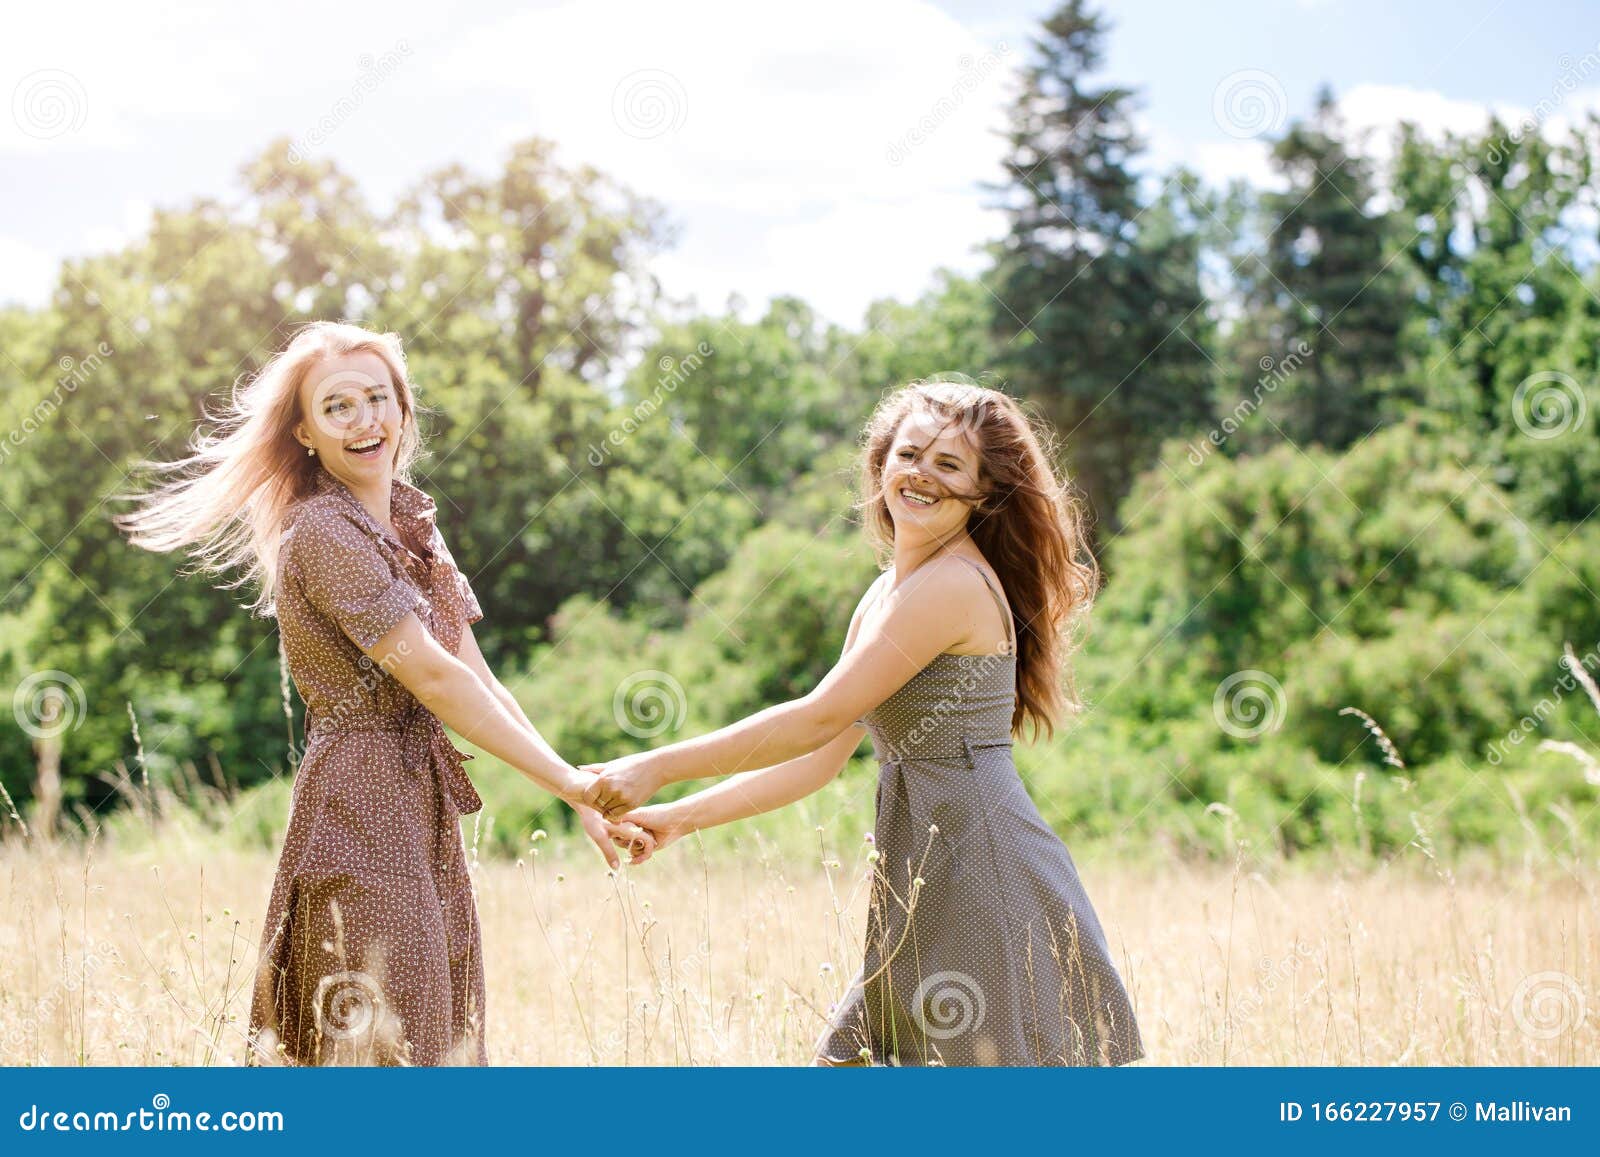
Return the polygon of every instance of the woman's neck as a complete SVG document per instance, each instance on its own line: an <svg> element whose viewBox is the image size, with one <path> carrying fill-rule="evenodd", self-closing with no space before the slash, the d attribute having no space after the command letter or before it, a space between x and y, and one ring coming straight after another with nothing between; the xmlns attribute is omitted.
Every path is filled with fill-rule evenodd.
<svg viewBox="0 0 1600 1157"><path fill-rule="evenodd" d="M385 478L363 485L346 480L345 484L380 525L393 531L394 529L391 517L392 482L390 478Z"/></svg>
<svg viewBox="0 0 1600 1157"><path fill-rule="evenodd" d="M897 580L906 577L936 554L958 552L971 539L964 527L943 539L931 536L910 537L905 535L897 535L894 542L893 565Z"/></svg>

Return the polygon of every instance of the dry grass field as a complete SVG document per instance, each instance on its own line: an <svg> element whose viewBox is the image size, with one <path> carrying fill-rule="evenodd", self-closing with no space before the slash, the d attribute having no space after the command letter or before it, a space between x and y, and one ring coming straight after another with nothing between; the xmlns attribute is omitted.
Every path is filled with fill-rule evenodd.
<svg viewBox="0 0 1600 1157"><path fill-rule="evenodd" d="M1080 855L1079 862L1133 996L1149 1053L1146 1065L1535 1065L1600 1063L1600 907L1593 868L1449 869L1418 853L1388 866L1361 871L1236 865L1127 866ZM522 862L475 865L489 989L488 1042L492 1063L526 1065L793 1065L806 1063L827 1011L859 960L868 867L862 848L785 857L758 842L708 858L690 839L645 864L611 875L585 844L544 840ZM177 839L138 850L14 840L0 847L0 1064L241 1064L248 994L273 864L269 855L188 849Z"/></svg>

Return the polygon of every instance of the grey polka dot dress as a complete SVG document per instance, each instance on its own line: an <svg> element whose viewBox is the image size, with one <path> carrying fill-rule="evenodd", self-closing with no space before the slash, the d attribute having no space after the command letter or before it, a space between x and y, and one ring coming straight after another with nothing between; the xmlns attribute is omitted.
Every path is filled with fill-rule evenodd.
<svg viewBox="0 0 1600 1157"><path fill-rule="evenodd" d="M280 547L275 602L289 673L307 706L306 748L296 774L289 823L268 905L250 1012L248 1064L486 1064L484 979L479 924L458 818L482 806L442 725L390 673L375 666L356 645L370 646L413 610L441 645L454 654L466 625L481 618L480 606L439 535L432 498L400 479L391 486L391 517L400 539L383 527L343 483L319 469L312 493L292 509Z"/></svg>
<svg viewBox="0 0 1600 1157"><path fill-rule="evenodd" d="M1119 1065L1145 1055L1128 996L1068 849L1039 815L1014 766L1010 733L1015 691L1014 654L963 656L942 653L865 718L880 766L874 836L877 853L862 964L817 1046L819 1059L909 1065ZM993 585L989 586L1009 625L1010 617Z"/></svg>

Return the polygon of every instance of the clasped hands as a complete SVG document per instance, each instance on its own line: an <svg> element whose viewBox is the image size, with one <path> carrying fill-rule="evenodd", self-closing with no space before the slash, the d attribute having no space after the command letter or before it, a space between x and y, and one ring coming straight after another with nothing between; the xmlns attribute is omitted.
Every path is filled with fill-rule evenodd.
<svg viewBox="0 0 1600 1157"><path fill-rule="evenodd" d="M631 863L642 863L679 834L669 827L660 809L642 806L667 782L652 752L644 752L604 763L583 765L579 770L595 775L583 793L583 804L597 813L616 847L629 851Z"/></svg>

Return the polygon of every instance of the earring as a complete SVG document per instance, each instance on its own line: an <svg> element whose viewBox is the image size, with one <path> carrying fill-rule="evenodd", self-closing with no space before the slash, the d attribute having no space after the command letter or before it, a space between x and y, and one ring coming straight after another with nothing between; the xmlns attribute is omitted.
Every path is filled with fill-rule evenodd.
<svg viewBox="0 0 1600 1157"><path fill-rule="evenodd" d="M315 456L315 449L311 446L307 446L307 456Z"/></svg>

